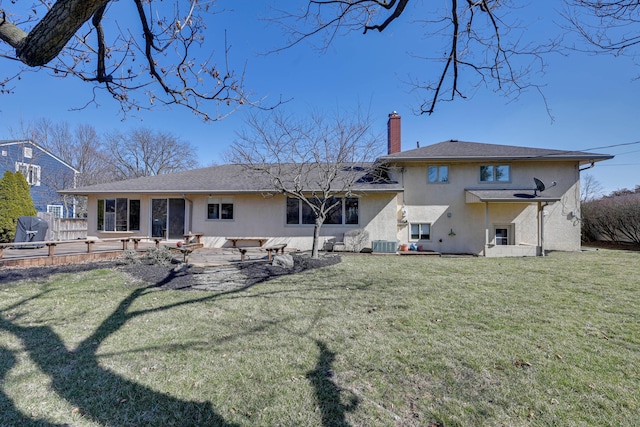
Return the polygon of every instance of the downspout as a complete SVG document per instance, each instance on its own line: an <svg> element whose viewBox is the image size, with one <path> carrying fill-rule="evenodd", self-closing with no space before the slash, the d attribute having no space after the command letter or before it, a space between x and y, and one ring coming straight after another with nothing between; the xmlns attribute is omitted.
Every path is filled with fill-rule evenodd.
<svg viewBox="0 0 640 427"><path fill-rule="evenodd" d="M595 166L595 162L591 162L591 164L589 166L582 168L579 169L579 172L589 169L593 168Z"/></svg>

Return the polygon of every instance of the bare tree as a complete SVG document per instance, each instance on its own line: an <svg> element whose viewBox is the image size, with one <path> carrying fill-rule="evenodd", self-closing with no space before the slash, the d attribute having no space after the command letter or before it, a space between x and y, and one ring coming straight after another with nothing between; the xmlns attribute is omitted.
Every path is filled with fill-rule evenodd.
<svg viewBox="0 0 640 427"><path fill-rule="evenodd" d="M212 2L193 0L186 2L169 2L134 0L133 3L104 0L58 0L54 2L39 2L31 3L11 2L11 11L0 5L0 38L4 43L0 48L0 57L14 60L24 65L18 72L0 79L0 92L10 92L14 89L11 85L25 70L45 68L58 77L74 76L105 90L120 103L123 113L151 108L158 105L180 105L186 107L205 120L220 119L241 105L250 102L244 88L243 73L237 75L229 65L229 48L222 33L217 40L223 40L216 55L212 40L208 40L209 47L204 47L206 26L204 16L212 11ZM130 16L136 16L139 28L127 28ZM220 108L206 109L206 101L214 101ZM96 91L89 102L96 101Z"/></svg>
<svg viewBox="0 0 640 427"><path fill-rule="evenodd" d="M49 177L44 184L54 191L107 182L112 179L108 172L105 154L103 150L102 143L94 127L88 124L81 124L72 129L68 122L54 123L47 119L43 118L29 124L23 133L26 137L39 145L75 169L78 173L71 182L67 173L61 173L54 177L49 171ZM67 212L73 205L76 216L84 216L87 212L87 202L86 197L73 196L64 194L60 196Z"/></svg>
<svg viewBox="0 0 640 427"><path fill-rule="evenodd" d="M600 52L605 52L619 55L633 52L633 49L640 45L640 3L636 0L564 0L567 6L564 14L571 24L572 28L576 30L591 47Z"/></svg>
<svg viewBox="0 0 640 427"><path fill-rule="evenodd" d="M580 199L582 203L593 200L601 196L603 192L603 188L600 182L596 180L594 176L590 174L581 175L580 184Z"/></svg>
<svg viewBox="0 0 640 427"><path fill-rule="evenodd" d="M509 1L487 0L450 0L443 3L402 0L311 0L297 11L281 10L273 20L280 23L291 36L290 41L283 49L315 36L324 35L321 47L325 48L336 38L352 31L369 32L382 32L393 25L408 25L397 21L409 13L417 15L416 24L423 25L425 37L424 52L412 53L417 57L442 63L434 77L422 76L414 77L411 86L426 93L418 110L421 115L434 113L437 103L466 97L480 86L486 86L509 97L516 97L524 91L532 89L540 93L546 105L540 86L531 81L531 76L543 71L545 66L544 55L558 50L560 38L556 37L549 40L526 41L527 28L521 23L513 20L510 15L513 8Z"/></svg>
<svg viewBox="0 0 640 427"><path fill-rule="evenodd" d="M105 150L108 155L113 180L119 180L170 173L194 168L197 164L195 150L189 143L181 141L173 134L166 132L155 131L145 128L139 128L131 131L127 134L116 132L105 136Z"/></svg>
<svg viewBox="0 0 640 427"><path fill-rule="evenodd" d="M345 113L332 116L316 113L305 119L274 113L267 115L251 115L247 122L247 127L240 132L228 155L228 161L244 165L248 169L268 179L274 190L303 205L313 218L313 233L312 258L318 258L319 240L321 227L343 202L343 198L357 196L357 183L373 170L374 165L370 162L382 152L381 139L373 132L369 118L358 112L354 114Z"/></svg>

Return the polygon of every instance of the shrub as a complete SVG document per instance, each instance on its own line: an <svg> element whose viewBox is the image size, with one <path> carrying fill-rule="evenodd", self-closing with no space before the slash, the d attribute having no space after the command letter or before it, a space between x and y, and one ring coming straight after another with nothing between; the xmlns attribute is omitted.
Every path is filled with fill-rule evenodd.
<svg viewBox="0 0 640 427"><path fill-rule="evenodd" d="M11 242L14 240L18 218L21 216L35 216L37 213L30 192L29 184L21 173L17 172L6 171L0 181L0 242Z"/></svg>
<svg viewBox="0 0 640 427"><path fill-rule="evenodd" d="M117 262L118 264L125 265L131 265L140 264L141 260L139 255L137 251L130 249L126 250L124 253L118 257Z"/></svg>
<svg viewBox="0 0 640 427"><path fill-rule="evenodd" d="M168 248L164 246L160 246L159 248L152 248L148 249L146 253L145 258L150 264L154 264L166 266L170 266L173 260L173 256L171 252Z"/></svg>
<svg viewBox="0 0 640 427"><path fill-rule="evenodd" d="M627 242L640 244L640 192L627 192L619 191L608 196L583 203L581 208L582 224L582 236L584 241L605 240L616 242Z"/></svg>

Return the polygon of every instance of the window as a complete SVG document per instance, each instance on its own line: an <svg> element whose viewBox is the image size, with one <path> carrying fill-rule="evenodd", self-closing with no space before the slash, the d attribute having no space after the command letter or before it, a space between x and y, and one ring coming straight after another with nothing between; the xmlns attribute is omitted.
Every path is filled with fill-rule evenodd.
<svg viewBox="0 0 640 427"><path fill-rule="evenodd" d="M234 209L233 198L208 197L207 214L207 220L232 220L233 218Z"/></svg>
<svg viewBox="0 0 640 427"><path fill-rule="evenodd" d="M410 231L410 240L430 240L430 224L423 224L419 223L417 224L411 224Z"/></svg>
<svg viewBox="0 0 640 427"><path fill-rule="evenodd" d="M448 183L448 175L449 173L447 165L428 165L428 183Z"/></svg>
<svg viewBox="0 0 640 427"><path fill-rule="evenodd" d="M510 182L510 165L484 165L480 167L480 182Z"/></svg>
<svg viewBox="0 0 640 427"><path fill-rule="evenodd" d="M33 154L32 152L32 148L28 147L23 147L23 157L28 159L32 158Z"/></svg>
<svg viewBox="0 0 640 427"><path fill-rule="evenodd" d="M505 228L496 228L495 231L495 244L498 245L508 245L509 242L508 237L508 230Z"/></svg>
<svg viewBox="0 0 640 427"><path fill-rule="evenodd" d="M495 227L495 242L494 240L495 245L508 245L512 244L513 239L512 226L508 225L499 225Z"/></svg>
<svg viewBox="0 0 640 427"><path fill-rule="evenodd" d="M357 225L359 222L359 202L358 198L332 198L329 204L337 203L327 214L324 224L337 225ZM311 225L315 223L315 216L312 210L307 204L296 198L288 197L286 203L286 224L291 225L303 224L304 225Z"/></svg>
<svg viewBox="0 0 640 427"><path fill-rule="evenodd" d="M61 205L47 205L47 211L48 213L52 213L54 218L62 218L63 216L63 206Z"/></svg>
<svg viewBox="0 0 640 427"><path fill-rule="evenodd" d="M16 162L15 167L16 172L20 172L24 175L29 185L34 186L40 186L41 170L40 166L21 162Z"/></svg>
<svg viewBox="0 0 640 427"><path fill-rule="evenodd" d="M100 231L131 231L140 229L140 200L129 200L125 198L117 198L113 199L98 199L97 222L97 229Z"/></svg>

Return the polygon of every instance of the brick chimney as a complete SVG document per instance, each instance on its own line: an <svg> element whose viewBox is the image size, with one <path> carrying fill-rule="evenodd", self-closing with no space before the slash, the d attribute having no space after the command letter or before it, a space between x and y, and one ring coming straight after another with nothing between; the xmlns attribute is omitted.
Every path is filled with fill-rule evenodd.
<svg viewBox="0 0 640 427"><path fill-rule="evenodd" d="M397 153L401 151L401 118L396 111L389 114L388 125L388 155L392 154Z"/></svg>

